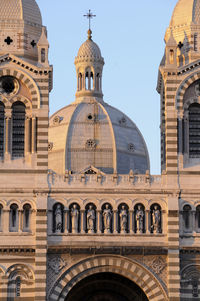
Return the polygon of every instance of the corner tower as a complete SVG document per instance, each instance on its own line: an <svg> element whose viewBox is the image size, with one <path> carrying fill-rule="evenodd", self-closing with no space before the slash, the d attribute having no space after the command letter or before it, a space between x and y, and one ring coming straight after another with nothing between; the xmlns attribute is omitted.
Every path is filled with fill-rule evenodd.
<svg viewBox="0 0 200 301"><path fill-rule="evenodd" d="M1 125L0 142L0 170L15 170L22 173L24 169L28 172L47 172L48 136L48 125L49 95L52 85L52 68L48 62L48 49L49 45L46 37L47 33L46 29L42 24L41 13L35 0L2 0L0 10L0 28L1 32L0 63L0 106L1 114L0 121Z"/></svg>
<svg viewBox="0 0 200 301"><path fill-rule="evenodd" d="M157 89L161 96L161 159L162 171L166 171L169 174L184 174L188 173L193 174L200 173L200 138L199 134L200 122L200 99L199 101L200 89L200 41L200 0L179 0L174 10L170 24L166 32L165 37L166 47L164 56L161 62L159 70L158 85Z"/></svg>
<svg viewBox="0 0 200 301"><path fill-rule="evenodd" d="M1 0L0 11L0 130L0 188L1 228L1 236L0 247L8 250L1 258L6 264L6 268L12 265L12 271L8 279L8 287L2 291L2 300L7 300L7 295L13 300L18 297L23 299L40 300L45 300L46 292L46 253L47 219L46 215L48 187L47 181L48 169L48 135L49 113L49 93L52 88L52 68L48 61L48 52L47 29L43 26L39 8L35 0ZM11 249L20 253L21 263L13 254L8 258ZM25 282L27 286L24 290Z"/></svg>

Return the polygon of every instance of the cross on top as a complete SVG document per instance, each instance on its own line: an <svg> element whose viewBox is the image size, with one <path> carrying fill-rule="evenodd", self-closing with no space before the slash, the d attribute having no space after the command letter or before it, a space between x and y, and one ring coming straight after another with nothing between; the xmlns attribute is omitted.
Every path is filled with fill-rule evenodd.
<svg viewBox="0 0 200 301"><path fill-rule="evenodd" d="M96 17L96 15L92 14L91 10L89 8L89 12L85 15L83 16L86 17L89 19L89 31L91 28L91 19L94 17Z"/></svg>

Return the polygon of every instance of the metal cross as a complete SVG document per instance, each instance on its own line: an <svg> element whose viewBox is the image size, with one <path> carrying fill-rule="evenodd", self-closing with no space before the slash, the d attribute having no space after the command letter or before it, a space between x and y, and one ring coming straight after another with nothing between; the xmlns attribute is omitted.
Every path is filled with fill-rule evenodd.
<svg viewBox="0 0 200 301"><path fill-rule="evenodd" d="M93 17L97 17L96 16L95 14L94 16L89 8L89 12L85 15L83 16L86 17L89 19L89 31L91 28L91 20Z"/></svg>

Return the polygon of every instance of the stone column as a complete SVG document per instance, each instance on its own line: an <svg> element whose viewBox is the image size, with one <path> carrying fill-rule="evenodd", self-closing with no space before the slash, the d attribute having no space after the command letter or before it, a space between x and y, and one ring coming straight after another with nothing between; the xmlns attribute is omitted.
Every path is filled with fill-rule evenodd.
<svg viewBox="0 0 200 301"><path fill-rule="evenodd" d="M134 210L130 210L129 213L129 231L132 236L134 233Z"/></svg>
<svg viewBox="0 0 200 301"><path fill-rule="evenodd" d="M101 210L97 210L96 213L96 225L97 233L100 234L102 233L102 227L101 214Z"/></svg>
<svg viewBox="0 0 200 301"><path fill-rule="evenodd" d="M150 234L151 232L151 221L150 210L146 210L145 213L145 229L146 227L145 231L146 229L146 234Z"/></svg>
<svg viewBox="0 0 200 301"><path fill-rule="evenodd" d="M34 154L36 151L36 118L34 115L32 118L32 136L31 147L32 145L31 150L32 154Z"/></svg>
<svg viewBox="0 0 200 301"><path fill-rule="evenodd" d="M22 232L23 222L22 221L23 215L23 211L22 210L18 210L18 225L16 227L16 231Z"/></svg>
<svg viewBox="0 0 200 301"><path fill-rule="evenodd" d="M6 110L5 111L5 156L8 157L10 156L11 148L10 141L11 143L11 114L12 116L11 111L12 110L8 109Z"/></svg>
<svg viewBox="0 0 200 301"><path fill-rule="evenodd" d="M196 215L196 211L192 211L191 213L192 225L192 232L194 233L198 232L195 230L197 230L196 225L196 217L195 219Z"/></svg>
<svg viewBox="0 0 200 301"><path fill-rule="evenodd" d="M7 233L9 232L10 228L10 211L9 209L7 210L3 210L3 214L2 227L2 232Z"/></svg>
<svg viewBox="0 0 200 301"><path fill-rule="evenodd" d="M26 116L25 125L25 154L29 154L30 152L30 117L28 116Z"/></svg>
<svg viewBox="0 0 200 301"><path fill-rule="evenodd" d="M48 210L47 213L47 218L48 228L47 226L48 235L51 235L53 232L53 211L52 210Z"/></svg>
<svg viewBox="0 0 200 301"><path fill-rule="evenodd" d="M113 210L113 234L118 234L118 210Z"/></svg>
<svg viewBox="0 0 200 301"><path fill-rule="evenodd" d="M85 210L81 210L80 213L80 233L84 234L85 232L86 227L85 226Z"/></svg>
<svg viewBox="0 0 200 301"><path fill-rule="evenodd" d="M64 234L68 234L69 232L68 217L68 211L66 208L63 213L63 217L64 227Z"/></svg>

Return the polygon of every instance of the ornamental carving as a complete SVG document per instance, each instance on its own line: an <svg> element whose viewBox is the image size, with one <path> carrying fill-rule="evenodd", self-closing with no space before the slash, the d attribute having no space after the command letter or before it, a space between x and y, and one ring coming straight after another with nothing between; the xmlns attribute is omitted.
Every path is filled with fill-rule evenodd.
<svg viewBox="0 0 200 301"><path fill-rule="evenodd" d="M61 120L61 117L59 116L55 116L53 119L53 124L56 125L60 124Z"/></svg>
<svg viewBox="0 0 200 301"><path fill-rule="evenodd" d="M150 264L150 268L152 268L152 269L155 273L159 275L163 270L166 266L166 264L163 258L161 257L157 257L153 259Z"/></svg>
<svg viewBox="0 0 200 301"><path fill-rule="evenodd" d="M96 147L96 141L93 139L88 139L86 142L86 148L91 149L95 149Z"/></svg>
<svg viewBox="0 0 200 301"><path fill-rule="evenodd" d="M66 265L65 261L62 258L58 257L54 257L51 259L50 260L48 264L51 269L57 274L59 274L59 273Z"/></svg>

